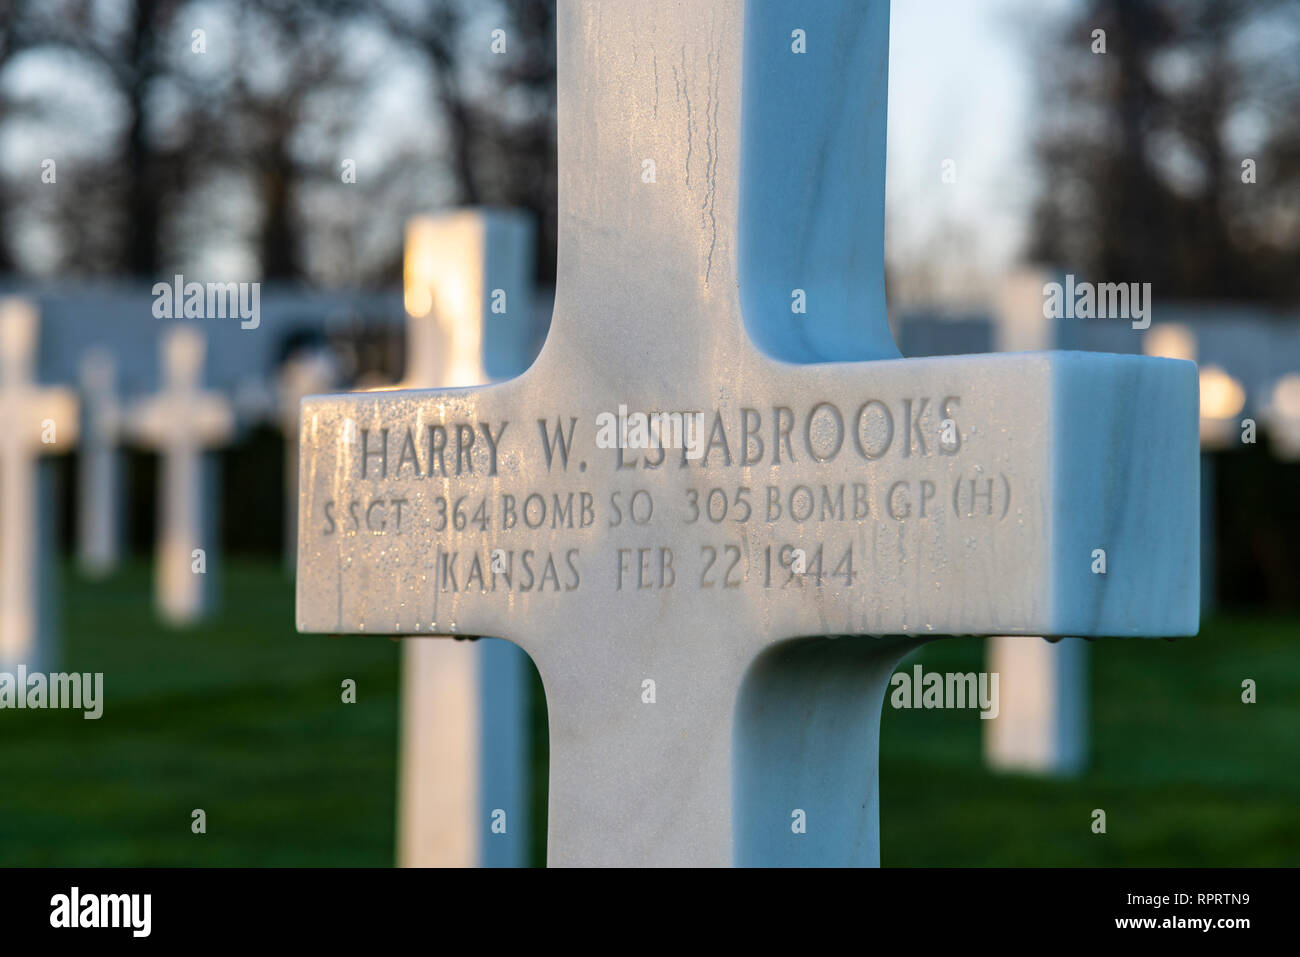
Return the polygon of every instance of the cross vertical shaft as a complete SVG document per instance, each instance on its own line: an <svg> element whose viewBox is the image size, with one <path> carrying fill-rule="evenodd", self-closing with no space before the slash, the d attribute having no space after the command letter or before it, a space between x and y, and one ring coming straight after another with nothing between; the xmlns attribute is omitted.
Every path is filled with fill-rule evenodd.
<svg viewBox="0 0 1300 957"><path fill-rule="evenodd" d="M68 389L35 386L39 317L33 305L25 300L10 298L0 301L0 420L5 424L0 430L0 671L22 663L34 671L42 669L54 655L46 576L51 574L49 496L36 466L39 455L62 451L75 442L78 430L76 399Z"/></svg>

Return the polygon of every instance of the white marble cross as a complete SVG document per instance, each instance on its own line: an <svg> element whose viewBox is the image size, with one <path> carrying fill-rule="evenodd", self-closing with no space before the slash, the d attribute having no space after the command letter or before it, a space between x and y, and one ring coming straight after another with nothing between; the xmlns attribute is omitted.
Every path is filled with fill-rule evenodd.
<svg viewBox="0 0 1300 957"><path fill-rule="evenodd" d="M1247 399L1245 386L1224 369L1214 363L1199 364L1199 346L1195 330L1181 323L1161 322L1152 325L1143 337L1143 350L1146 355L1198 362L1199 369L1201 470L1200 487L1201 517L1200 555L1201 559L1201 609L1204 616L1216 605L1216 508L1215 457L1220 454L1242 448L1242 416ZM1262 417L1268 422L1272 409L1261 408Z"/></svg>
<svg viewBox="0 0 1300 957"><path fill-rule="evenodd" d="M1276 457L1287 462L1300 461L1300 372L1289 372L1270 384L1269 394L1262 411L1262 416L1270 432L1271 448Z"/></svg>
<svg viewBox="0 0 1300 957"><path fill-rule="evenodd" d="M530 852L532 787L528 690L530 664L520 648L499 638L485 638L469 645L435 640L408 640L403 643L402 735L398 820L398 861L401 866L526 866ZM536 316L530 298L534 227L526 213L505 210L462 210L438 216L420 216L408 223L405 264L405 301L408 308L406 374L399 388L473 386L523 372L534 355Z"/></svg>
<svg viewBox="0 0 1300 957"><path fill-rule="evenodd" d="M0 451L0 671L13 672L19 664L34 672L47 670L56 658L51 596L53 507L46 478L39 475L38 457L66 452L78 441L78 405L74 392L63 387L42 387L35 384L39 320L34 304L19 298L0 299Z"/></svg>
<svg viewBox="0 0 1300 957"><path fill-rule="evenodd" d="M998 770L1034 774L1068 776L1081 772L1088 762L1089 744L1088 648L1078 637L1049 642L1037 637L1005 635L989 639L986 657L988 671L999 675L999 705L996 717L981 723L986 764ZM1004 353L1056 349L1070 344L1067 320L1044 317L1044 285L1062 278L1041 269L1030 268L1008 274L999 291L995 332L996 347Z"/></svg>
<svg viewBox="0 0 1300 957"><path fill-rule="evenodd" d="M120 562L122 498L120 441L122 425L122 412L116 388L116 366L112 353L97 347L83 356L80 366L81 389L84 400L85 427L82 434L78 490L78 556L82 572L90 577L102 577L114 571Z"/></svg>
<svg viewBox="0 0 1300 957"><path fill-rule="evenodd" d="M201 619L211 606L211 577L217 568L217 515L219 499L216 470L205 451L230 442L234 429L231 403L222 395L200 390L206 345L202 332L182 325L168 331L163 340L163 390L138 404L130 415L130 430L137 440L160 451L158 537L155 572L156 603L162 617L173 625L186 625Z"/></svg>
<svg viewBox="0 0 1300 957"><path fill-rule="evenodd" d="M302 398L334 391L339 384L340 372L337 360L325 346L297 350L286 359L280 370L278 379L279 419L285 438L285 519L284 523L285 563L291 570L296 566L298 513L299 408Z"/></svg>
<svg viewBox="0 0 1300 957"><path fill-rule="evenodd" d="M554 864L873 864L878 862L877 742L882 701L894 663L920 643L940 635L1178 635L1196 631L1196 372L1191 364L1139 357L1057 353L901 360L886 323L882 263L888 12L885 3L559 4L560 251L554 320L540 356L522 376L493 386L316 398L304 402L297 622L303 632L506 636L529 652L545 685L550 735L548 860ZM620 446L616 416L659 412L655 442L635 417ZM1109 550L1111 575L1090 574L1090 553Z"/></svg>

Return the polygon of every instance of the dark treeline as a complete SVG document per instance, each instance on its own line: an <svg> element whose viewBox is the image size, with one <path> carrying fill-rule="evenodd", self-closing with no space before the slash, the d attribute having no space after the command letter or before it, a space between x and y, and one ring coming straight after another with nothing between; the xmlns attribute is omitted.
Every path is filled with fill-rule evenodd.
<svg viewBox="0 0 1300 957"><path fill-rule="evenodd" d="M552 0L0 0L0 184L0 272L153 277L200 263L227 278L298 279L326 284L392 281L399 273L403 222L414 212L464 202L530 208L539 219L538 277L549 285L555 264L555 14ZM1241 299L1293 303L1300 298L1300 9L1294 0L1082 0L1035 38L1039 97L1032 165L1038 183L1027 255L1110 281L1151 281L1161 297ZM377 88L397 72L408 80L378 113ZM43 181L47 160L55 162L57 182ZM1095 30L1105 30L1105 53L1095 52ZM1243 183L1247 159L1256 183Z"/></svg>
<svg viewBox="0 0 1300 957"><path fill-rule="evenodd" d="M1294 305L1300 297L1300 5L1293 0L1082 0L1068 21L1054 25L1038 52L1039 108L1037 112L1036 165L1040 180L1030 252L1033 257L1112 281L1151 281L1156 294L1165 298L1243 299ZM1105 53L1097 52L1097 30L1104 30Z"/></svg>
<svg viewBox="0 0 1300 957"><path fill-rule="evenodd" d="M0 139L20 144L5 153L0 193L0 272L154 277L201 261L252 274L238 277L332 283L390 280L399 274L403 223L413 213L449 204L484 203L527 207L538 214L542 238L539 274L554 275L555 113L554 8L548 0L123 0L0 0ZM375 79L386 62L398 63L413 82L403 87L397 122L374 126Z"/></svg>

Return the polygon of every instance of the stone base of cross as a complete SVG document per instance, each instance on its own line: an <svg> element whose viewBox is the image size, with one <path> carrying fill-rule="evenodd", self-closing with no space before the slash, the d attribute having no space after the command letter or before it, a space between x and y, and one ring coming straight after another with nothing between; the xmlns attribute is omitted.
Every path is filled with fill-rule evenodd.
<svg viewBox="0 0 1300 957"><path fill-rule="evenodd" d="M303 632L506 636L529 652L545 685L550 735L549 858L552 864L874 864L879 862L876 765L881 704L892 667L915 645L938 635L1188 635L1197 629L1196 372L1191 363L1075 352L899 360L883 303L883 196L888 6L844 3L560 4L559 29L560 258L554 321L540 358L520 377L494 386L315 398L303 403L297 622ZM1092 574L1094 550L1107 550L1107 575ZM382 529L358 520L382 512Z"/></svg>

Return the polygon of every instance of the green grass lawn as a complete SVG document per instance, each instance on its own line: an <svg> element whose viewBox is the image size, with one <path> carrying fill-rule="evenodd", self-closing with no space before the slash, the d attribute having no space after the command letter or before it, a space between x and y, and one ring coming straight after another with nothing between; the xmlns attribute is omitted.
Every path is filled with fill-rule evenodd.
<svg viewBox="0 0 1300 957"><path fill-rule="evenodd" d="M0 711L0 865L386 865L393 861L399 645L385 638L298 636L293 629L293 586L277 565L235 562L226 567L224 611L204 627L182 632L163 629L151 614L149 568L138 562L107 583L89 583L64 574L65 669L105 673L105 717L86 722L78 711ZM1091 771L1071 782L1053 782L989 774L980 763L980 722L974 711L885 711L881 762L883 863L893 865L1228 865L1300 863L1300 622L1224 615L1207 621L1199 638L1176 642L1101 642L1091 645L1094 744ZM977 639L953 639L926 647L920 659L928 671L978 671L983 652ZM1259 683L1259 704L1241 704L1240 684L1248 676ZM1092 809L1107 811L1107 834L1091 833ZM207 834L191 834L191 811L206 810ZM342 704L341 682L357 682L358 703Z"/></svg>
<svg viewBox="0 0 1300 957"><path fill-rule="evenodd" d="M1092 758L1088 771L1074 780L1060 781L989 773L980 763L981 722L974 711L885 710L882 726L882 862L888 865L992 865L1227 866L1300 864L1300 621L1223 614L1204 619L1199 637L1174 641L1113 640L1090 642ZM951 639L925 646L919 659L926 671L978 672L984 656L977 639ZM1257 681L1258 704L1242 704L1242 680ZM1107 833L1095 835L1091 828L1093 809L1105 810Z"/></svg>

